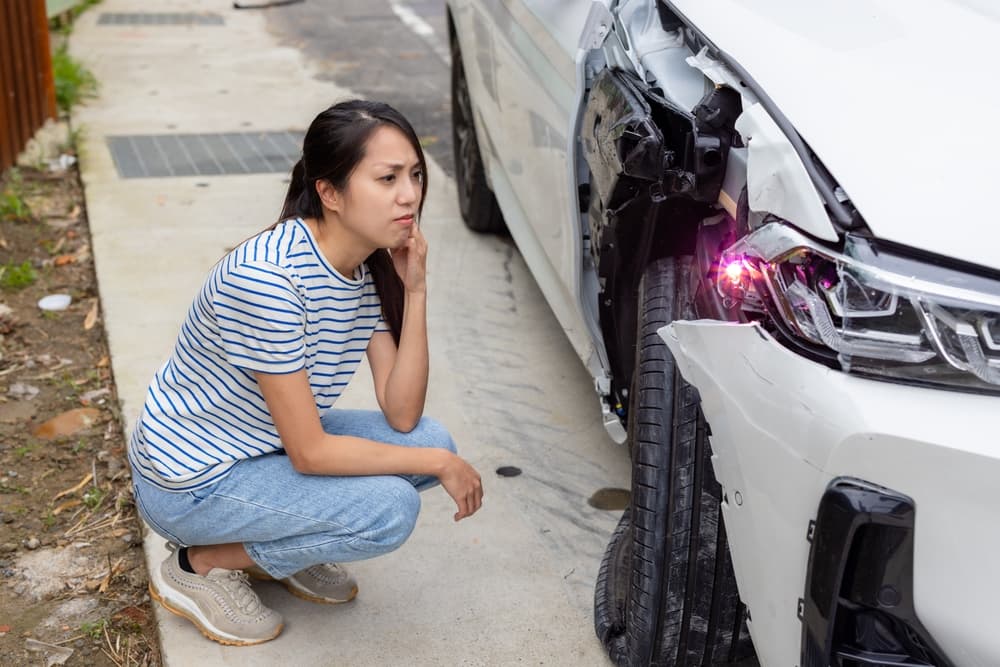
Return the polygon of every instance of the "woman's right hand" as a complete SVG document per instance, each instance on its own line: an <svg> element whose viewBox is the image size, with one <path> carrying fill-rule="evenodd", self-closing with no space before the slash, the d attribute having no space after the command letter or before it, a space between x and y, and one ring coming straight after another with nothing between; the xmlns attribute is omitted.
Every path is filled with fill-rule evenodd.
<svg viewBox="0 0 1000 667"><path fill-rule="evenodd" d="M475 513L482 505L483 492L481 478L478 472L462 458L449 452L450 456L445 465L439 479L444 488L457 504L458 512L453 516L456 522Z"/></svg>

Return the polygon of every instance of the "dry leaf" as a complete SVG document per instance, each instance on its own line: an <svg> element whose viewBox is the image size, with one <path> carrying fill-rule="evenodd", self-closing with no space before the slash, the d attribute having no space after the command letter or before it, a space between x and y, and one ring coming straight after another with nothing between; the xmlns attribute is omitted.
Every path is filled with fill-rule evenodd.
<svg viewBox="0 0 1000 667"><path fill-rule="evenodd" d="M97 300L95 299L84 321L84 329L89 330L93 328L97 322L99 305Z"/></svg>
<svg viewBox="0 0 1000 667"><path fill-rule="evenodd" d="M76 261L75 255L71 254L64 254L58 256L54 258L53 263L56 266L61 266L65 265L70 264Z"/></svg>
<svg viewBox="0 0 1000 667"><path fill-rule="evenodd" d="M97 362L96 367L99 368L103 368L108 367L110 363L110 359L108 355L105 355Z"/></svg>

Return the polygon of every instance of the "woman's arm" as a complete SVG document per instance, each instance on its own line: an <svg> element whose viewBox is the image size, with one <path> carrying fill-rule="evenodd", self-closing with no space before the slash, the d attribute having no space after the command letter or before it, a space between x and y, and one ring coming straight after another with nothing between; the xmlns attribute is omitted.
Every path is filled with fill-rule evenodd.
<svg viewBox="0 0 1000 667"><path fill-rule="evenodd" d="M423 413L427 389L429 364L426 322L426 292L407 292L404 303L403 325L398 350L390 332L378 332L373 334L367 349L368 362L372 372L377 401L389 424L398 431L409 432L417 425Z"/></svg>
<svg viewBox="0 0 1000 667"><path fill-rule="evenodd" d="M323 431L305 369L287 374L254 373L291 464L300 474L345 475L411 474L436 476L457 505L456 521L472 514L481 507L482 489L480 477L473 467L447 449L399 446L381 443L359 437L330 435Z"/></svg>
<svg viewBox="0 0 1000 667"><path fill-rule="evenodd" d="M390 332L380 332L373 335L368 347L367 354L373 376L377 401L389 424L396 430L407 432L415 427L423 413L428 381L428 367L426 269L427 241L415 223L406 244L391 251L393 264L403 283L405 292L403 318L398 350Z"/></svg>

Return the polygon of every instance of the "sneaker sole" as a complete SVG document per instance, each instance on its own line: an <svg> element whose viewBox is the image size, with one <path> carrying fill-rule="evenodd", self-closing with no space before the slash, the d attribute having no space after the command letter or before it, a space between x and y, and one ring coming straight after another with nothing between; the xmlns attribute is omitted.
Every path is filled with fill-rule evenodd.
<svg viewBox="0 0 1000 667"><path fill-rule="evenodd" d="M359 590L357 586L353 587L348 597L342 600L337 600L316 596L296 587L289 582L285 581L277 580L262 570L259 572L252 570L245 570L251 578L260 581L270 581L282 584L290 593L299 598L315 603L333 605L346 603L352 601L357 595Z"/></svg>
<svg viewBox="0 0 1000 667"><path fill-rule="evenodd" d="M184 618L193 623L206 638L227 646L249 646L264 643L277 637L283 631L283 623L277 627L276 632L271 636L266 638L247 640L211 628L193 612L186 609L182 605L173 603L159 593L151 581L148 587L151 597L161 604L165 609L176 615Z"/></svg>

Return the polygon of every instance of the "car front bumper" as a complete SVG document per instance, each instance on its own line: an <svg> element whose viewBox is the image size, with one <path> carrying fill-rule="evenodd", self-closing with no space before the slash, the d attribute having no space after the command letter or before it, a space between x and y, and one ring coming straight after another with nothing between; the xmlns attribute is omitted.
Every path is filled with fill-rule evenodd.
<svg viewBox="0 0 1000 667"><path fill-rule="evenodd" d="M739 588L751 615L750 628L761 662L765 667L801 665L800 600L804 597L810 550L810 525L829 486L838 478L858 479L905 494L915 505L912 603L919 621L954 665L1000 665L1000 633L996 632L1000 570L993 564L1000 549L1000 530L995 529L1000 511L1000 443L992 438L1000 429L1000 398L922 388L872 380L832 370L785 349L758 325L680 320L658 331L675 356L682 375L699 390L710 427L714 470L723 488L723 512Z"/></svg>

